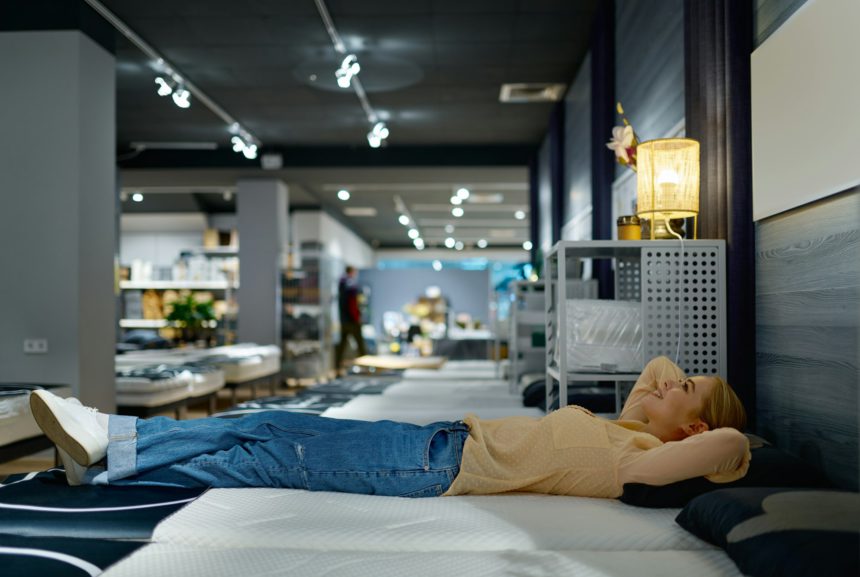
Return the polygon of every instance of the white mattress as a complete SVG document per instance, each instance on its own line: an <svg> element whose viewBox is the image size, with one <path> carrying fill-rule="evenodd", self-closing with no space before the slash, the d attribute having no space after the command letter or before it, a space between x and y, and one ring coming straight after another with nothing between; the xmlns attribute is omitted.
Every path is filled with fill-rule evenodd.
<svg viewBox="0 0 860 577"><path fill-rule="evenodd" d="M13 394L0 396L0 446L10 444L25 439L39 436L43 433L33 419L29 404L29 391L22 391L21 394ZM50 387L51 392L62 397L69 397L72 393L71 388L67 386Z"/></svg>
<svg viewBox="0 0 860 577"><path fill-rule="evenodd" d="M515 397L510 392L508 385L498 380L455 380L435 382L415 380L405 380L391 385L382 392L384 396L401 396L450 397L465 394L474 395L478 394L487 396L508 397ZM520 400L522 396L517 396Z"/></svg>
<svg viewBox="0 0 860 577"><path fill-rule="evenodd" d="M428 577L520 575L534 577L594 577L617 576L642 577L690 577L737 577L741 575L729 557L721 551L658 551L652 552L608 551L519 551L447 552L443 555L433 552L400 552L314 551L279 548L239 548L217 550L174 544L152 544L141 549L103 573L104 577L139 577L143 575L166 575L185 577L289 575L293 577L348 577L363 576L386 577Z"/></svg>
<svg viewBox="0 0 860 577"><path fill-rule="evenodd" d="M167 390L183 388L190 390L192 384L193 378L192 374L188 371L184 371L172 377L151 379L145 377L123 376L118 376L115 380L116 389L118 393L153 393Z"/></svg>
<svg viewBox="0 0 860 577"><path fill-rule="evenodd" d="M236 547L280 548L288 544L289 548L315 550L393 551L425 551L586 550L611 551L708 550L716 549L673 523L678 509L647 509L633 507L614 500L526 494L467 496L414 499L281 489L215 489L208 492L158 525L153 536L153 541L213 549Z"/></svg>
<svg viewBox="0 0 860 577"><path fill-rule="evenodd" d="M184 387L147 392L139 392L133 393L116 391L116 401L118 406L139 407L156 407L183 400L187 398L191 395L189 385Z"/></svg>
<svg viewBox="0 0 860 577"><path fill-rule="evenodd" d="M330 407L323 412L322 416L333 418L371 421L384 420L392 420L420 425L428 424L439 421L449 421L462 420L467 414L472 413L485 420L514 416L521 416L542 417L545 413L539 409L531 407L505 407L469 406L465 405L446 407L424 407L419 404L410 408L388 408L377 406L361 406L354 399L341 407Z"/></svg>
<svg viewBox="0 0 860 577"><path fill-rule="evenodd" d="M239 383L276 374L281 370L281 352L279 348L273 345L261 346L250 344L239 344L230 346L212 348L206 351L205 360L210 360L223 371L227 383ZM217 361L218 356L227 356L227 360Z"/></svg>
<svg viewBox="0 0 860 577"><path fill-rule="evenodd" d="M429 380L464 379L491 379L496 378L495 373L495 369L485 369L463 368L449 367L447 363L442 369L408 369L403 372L403 378L409 380Z"/></svg>
<svg viewBox="0 0 860 577"><path fill-rule="evenodd" d="M347 419L370 420L388 419L419 424L424 424L444 420L460 420L468 414L473 413L484 419L493 419L511 416L523 416L541 417L545 413L537 408L523 406L521 396L511 394L508 385L500 379L442 380L408 379L392 385L379 395L359 395L339 407L331 407L322 414L327 417Z"/></svg>
<svg viewBox="0 0 860 577"><path fill-rule="evenodd" d="M190 392L190 397L197 397L204 396L217 391L224 387L225 383L224 371L218 370L199 373L193 373Z"/></svg>
<svg viewBox="0 0 860 577"><path fill-rule="evenodd" d="M244 358L234 358L227 362L218 362L214 363L224 372L226 383L240 383L251 380L273 375L281 370L281 366L280 357L259 357L255 356Z"/></svg>

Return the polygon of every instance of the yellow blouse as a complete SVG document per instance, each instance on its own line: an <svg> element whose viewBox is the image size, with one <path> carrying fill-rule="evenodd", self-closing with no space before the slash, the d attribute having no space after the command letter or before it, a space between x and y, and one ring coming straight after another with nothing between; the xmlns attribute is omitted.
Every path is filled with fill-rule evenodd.
<svg viewBox="0 0 860 577"><path fill-rule="evenodd" d="M734 481L746 473L750 461L749 442L743 434L733 428L721 428L691 436L683 440L664 443L645 431L642 420L609 420L598 417L582 407L568 406L540 418L516 417L484 421L471 414L464 420L470 427L459 474L445 495L488 494L515 491L591 497L618 498L625 483L637 482L655 485L662 485L702 475L716 483ZM679 377L684 374L666 358L662 357L649 363L631 393L621 414L621 418L644 418L638 405L643 396L654 390L658 378L673 370Z"/></svg>

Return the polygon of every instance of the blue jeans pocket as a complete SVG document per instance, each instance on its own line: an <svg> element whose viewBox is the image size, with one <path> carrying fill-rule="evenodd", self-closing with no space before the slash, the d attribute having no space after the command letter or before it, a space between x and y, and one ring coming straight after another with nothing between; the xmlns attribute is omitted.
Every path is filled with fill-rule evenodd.
<svg viewBox="0 0 860 577"><path fill-rule="evenodd" d="M399 495L400 497L409 498L424 498L437 497L441 496L444 492L443 486L440 484L434 484L419 490L416 490Z"/></svg>

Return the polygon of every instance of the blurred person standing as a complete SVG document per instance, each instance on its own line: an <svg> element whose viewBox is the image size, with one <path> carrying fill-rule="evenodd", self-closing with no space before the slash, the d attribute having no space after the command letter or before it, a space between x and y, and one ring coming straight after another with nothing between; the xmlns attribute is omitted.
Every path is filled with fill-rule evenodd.
<svg viewBox="0 0 860 577"><path fill-rule="evenodd" d="M340 371L347 340L350 335L354 341L359 356L367 355L367 350L361 331L362 323L358 298L361 290L357 282L357 270L350 265L345 268L345 274L340 278L338 286L338 299L341 330L341 337L335 351L335 370Z"/></svg>

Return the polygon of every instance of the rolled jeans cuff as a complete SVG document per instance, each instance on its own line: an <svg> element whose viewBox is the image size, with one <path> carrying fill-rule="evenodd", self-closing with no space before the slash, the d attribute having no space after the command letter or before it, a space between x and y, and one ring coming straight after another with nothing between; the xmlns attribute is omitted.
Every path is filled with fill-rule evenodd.
<svg viewBox="0 0 860 577"><path fill-rule="evenodd" d="M110 415L108 425L109 441L107 451L107 472L108 482L131 476L136 474L137 440L137 417L118 415Z"/></svg>

